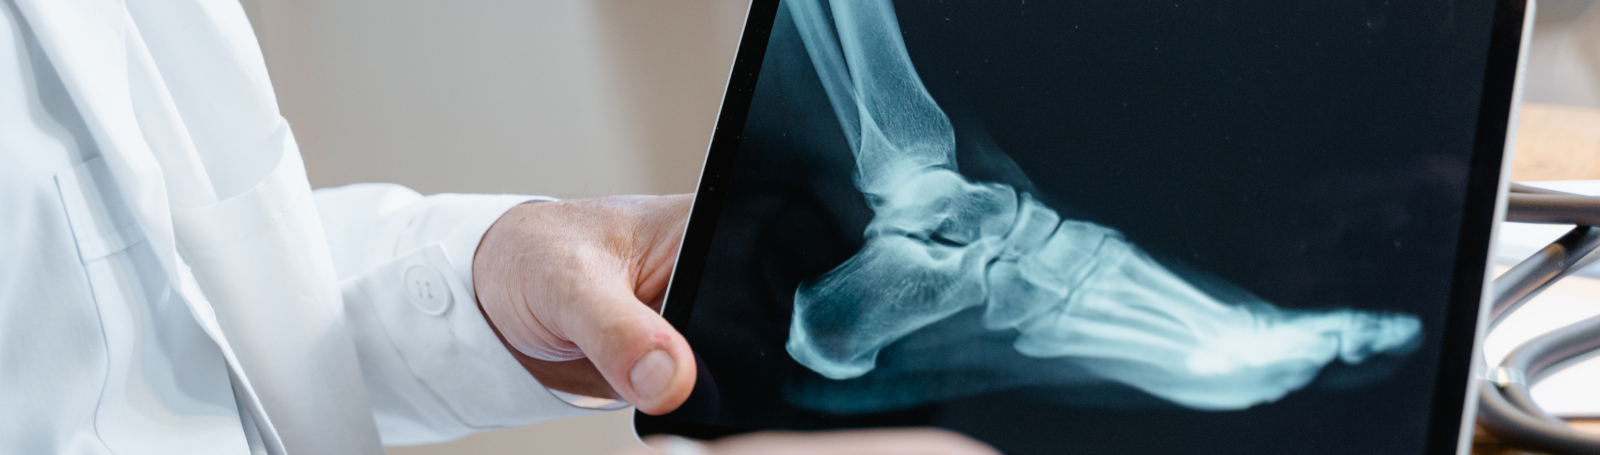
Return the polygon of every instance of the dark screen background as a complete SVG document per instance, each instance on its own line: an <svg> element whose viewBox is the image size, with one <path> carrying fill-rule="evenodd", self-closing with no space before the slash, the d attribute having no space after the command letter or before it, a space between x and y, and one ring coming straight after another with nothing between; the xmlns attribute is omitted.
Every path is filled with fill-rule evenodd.
<svg viewBox="0 0 1600 455"><path fill-rule="evenodd" d="M1271 1L1207 2L1040 1L896 1L895 5L908 51L926 86L956 127L961 172L982 181L991 170L961 151L992 143L1018 163L1047 203L1065 216L1112 226L1175 271L1218 277L1286 309L1348 308L1412 313L1423 319L1426 341L1417 353L1381 368L1381 377L1347 384L1333 366L1315 383L1276 402L1240 411L1202 412L1171 405L1123 386L1104 383L1062 364L1020 356L1009 348L1013 333L983 331L969 310L896 343L943 347L955 355L1012 368L997 375L956 368L828 382L792 361L784 349L796 286L841 264L861 247L871 212L850 181L854 160L787 11L779 8L686 333L705 367L696 400L713 408L667 418L736 428L815 429L860 426L934 425L963 432L1013 454L1082 453L1274 453L1403 454L1423 451L1484 73L1493 2L1352 0L1335 2ZM911 383L940 383L938 399L886 413L837 415L796 405L796 394L826 394L836 400L885 395L923 401L905 386Z"/></svg>

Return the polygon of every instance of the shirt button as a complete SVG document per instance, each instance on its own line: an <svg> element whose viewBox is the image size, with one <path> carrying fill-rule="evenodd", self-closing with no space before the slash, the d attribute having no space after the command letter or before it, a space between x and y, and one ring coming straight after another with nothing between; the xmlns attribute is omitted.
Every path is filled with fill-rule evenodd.
<svg viewBox="0 0 1600 455"><path fill-rule="evenodd" d="M408 298L413 305L425 314L434 315L443 314L449 307L452 301L451 293L442 275L432 268L420 265L415 265L408 268L403 275L405 288Z"/></svg>

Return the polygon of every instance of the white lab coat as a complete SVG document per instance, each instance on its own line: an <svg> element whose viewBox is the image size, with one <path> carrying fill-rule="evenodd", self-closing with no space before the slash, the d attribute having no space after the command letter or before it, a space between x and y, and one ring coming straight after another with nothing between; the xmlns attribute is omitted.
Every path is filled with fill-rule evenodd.
<svg viewBox="0 0 1600 455"><path fill-rule="evenodd" d="M257 452L303 454L381 454L380 442L397 445L443 441L470 433L582 413L537 384L502 347L475 306L469 265L481 235L502 212L529 197L453 195L424 197L395 185L360 185L312 193L290 129L280 116L259 49L240 5L234 0L2 0L0 20L0 453L220 454Z"/></svg>

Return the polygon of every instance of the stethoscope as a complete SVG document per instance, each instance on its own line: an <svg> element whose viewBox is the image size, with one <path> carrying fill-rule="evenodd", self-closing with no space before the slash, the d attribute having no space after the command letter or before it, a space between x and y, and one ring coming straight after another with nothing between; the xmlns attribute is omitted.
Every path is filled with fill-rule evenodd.
<svg viewBox="0 0 1600 455"><path fill-rule="evenodd" d="M1587 356L1600 350L1600 315L1577 322L1529 340L1514 349L1482 379L1479 397L1478 422L1484 430L1510 445L1559 454L1600 454L1600 434L1580 432L1562 420L1544 411L1534 401L1529 390L1539 381ZM1593 254L1600 245L1600 197L1592 197L1512 184L1506 221L1576 225L1572 230L1495 279L1487 333L1492 330L1510 314L1554 283L1600 258L1600 254Z"/></svg>

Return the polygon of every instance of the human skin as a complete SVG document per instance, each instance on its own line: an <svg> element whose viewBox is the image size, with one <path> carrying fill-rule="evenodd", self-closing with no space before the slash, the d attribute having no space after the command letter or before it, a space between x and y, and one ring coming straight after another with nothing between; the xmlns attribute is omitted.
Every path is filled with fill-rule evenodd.
<svg viewBox="0 0 1600 455"><path fill-rule="evenodd" d="M586 396L622 399L648 414L659 415L679 407L689 395L695 380L695 362L685 338L658 314L692 202L692 195L628 196L521 204L509 210L486 231L473 260L473 280L480 306L495 331L520 363L545 387Z"/></svg>
<svg viewBox="0 0 1600 455"><path fill-rule="evenodd" d="M695 380L694 360L686 340L658 314L692 204L692 195L630 196L520 204L501 216L484 235L473 260L473 280L480 308L508 350L545 387L581 395L625 400L648 414L660 415L678 408L688 396ZM678 439L678 445L709 455L996 455L995 450L961 435L937 429L896 429L813 433L756 433L704 443ZM660 454L657 448L641 447L628 455ZM671 359L665 363L646 360L658 351ZM650 438L659 448L665 439Z"/></svg>

